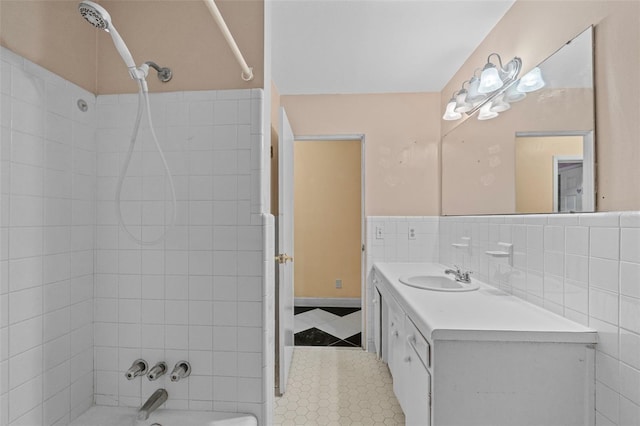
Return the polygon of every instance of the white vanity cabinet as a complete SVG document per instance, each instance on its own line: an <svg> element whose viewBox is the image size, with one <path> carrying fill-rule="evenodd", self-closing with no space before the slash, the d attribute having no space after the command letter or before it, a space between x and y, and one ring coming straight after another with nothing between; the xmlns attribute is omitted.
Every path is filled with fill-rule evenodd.
<svg viewBox="0 0 640 426"><path fill-rule="evenodd" d="M478 291L456 294L418 289L400 284L399 276L415 273L433 275L444 271L444 266L433 264L376 264L374 270L374 286L380 297L381 314L374 328L385 332L380 333L380 347L393 377L393 388L404 412L407 426L472 426L595 425L595 331L483 284Z"/></svg>

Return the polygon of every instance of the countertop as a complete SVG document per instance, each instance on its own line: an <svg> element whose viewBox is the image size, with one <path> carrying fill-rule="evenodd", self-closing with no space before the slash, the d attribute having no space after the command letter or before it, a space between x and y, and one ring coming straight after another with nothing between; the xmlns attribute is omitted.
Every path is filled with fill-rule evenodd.
<svg viewBox="0 0 640 426"><path fill-rule="evenodd" d="M472 278L472 283L481 285L478 290L466 292L449 292L426 290L408 286L399 282L399 277L406 275L444 275L445 265L433 263L376 263L373 268L389 282L377 284L393 296L428 340L461 340L581 343L591 344L597 342L597 335L596 331Z"/></svg>

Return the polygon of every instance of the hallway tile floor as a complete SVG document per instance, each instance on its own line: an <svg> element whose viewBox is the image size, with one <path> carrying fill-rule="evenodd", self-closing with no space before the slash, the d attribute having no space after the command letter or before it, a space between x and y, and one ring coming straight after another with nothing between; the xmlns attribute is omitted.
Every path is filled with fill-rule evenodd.
<svg viewBox="0 0 640 426"><path fill-rule="evenodd" d="M294 311L294 322L295 346L333 346L360 347L361 343L361 322L362 320L360 308L347 308L325 307L320 308L310 307L296 307Z"/></svg>
<svg viewBox="0 0 640 426"><path fill-rule="evenodd" d="M393 392L392 380L387 366L376 358L375 354L366 352L356 348L295 347L286 393L282 397L275 397L274 418L274 425L282 426L319 425L366 425L379 426L404 425L405 421L403 413Z"/></svg>

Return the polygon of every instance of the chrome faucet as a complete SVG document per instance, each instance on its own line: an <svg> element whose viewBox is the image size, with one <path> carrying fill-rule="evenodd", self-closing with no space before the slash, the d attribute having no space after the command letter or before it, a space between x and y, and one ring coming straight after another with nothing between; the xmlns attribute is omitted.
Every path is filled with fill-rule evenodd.
<svg viewBox="0 0 640 426"><path fill-rule="evenodd" d="M138 411L137 420L147 420L152 412L153 412L168 400L168 392L162 388L155 391L142 406Z"/></svg>
<svg viewBox="0 0 640 426"><path fill-rule="evenodd" d="M456 281L464 283L468 283L472 282L470 276L472 272L470 271L462 272L460 268L456 265L454 265L455 269L447 269L443 272L448 275L449 274L453 274L455 278Z"/></svg>

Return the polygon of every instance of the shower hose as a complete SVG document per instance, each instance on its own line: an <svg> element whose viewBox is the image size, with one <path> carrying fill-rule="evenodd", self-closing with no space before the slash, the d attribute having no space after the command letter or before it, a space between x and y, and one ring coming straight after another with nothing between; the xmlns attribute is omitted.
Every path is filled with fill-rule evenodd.
<svg viewBox="0 0 640 426"><path fill-rule="evenodd" d="M128 236L134 241L141 245L154 245L164 241L169 231L175 226L176 218L176 199L174 183L164 154L161 148L153 125L149 97L146 88L146 82L142 79L138 79L138 108L134 127L131 138L127 155L119 176L116 194L116 200L119 223ZM143 110L146 106L147 117L152 137L168 178L172 199L171 219L170 223L167 227L165 220L165 225L164 232L158 238L151 240L144 240L135 236L127 226L122 215L121 202L121 194L124 181L127 174L130 163L138 136Z"/></svg>

